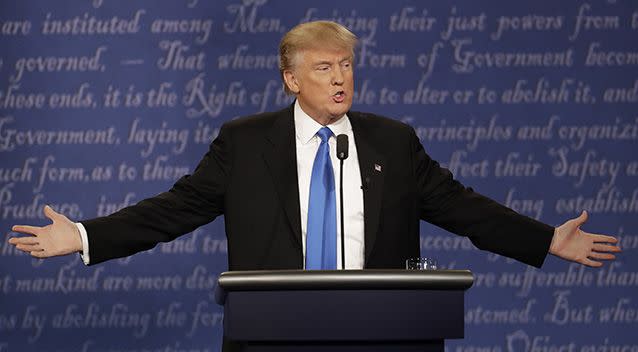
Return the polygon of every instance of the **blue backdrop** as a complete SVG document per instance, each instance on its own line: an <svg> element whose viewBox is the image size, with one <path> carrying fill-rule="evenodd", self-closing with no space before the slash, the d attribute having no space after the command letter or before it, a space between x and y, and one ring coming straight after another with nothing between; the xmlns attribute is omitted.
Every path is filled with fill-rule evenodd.
<svg viewBox="0 0 638 352"><path fill-rule="evenodd" d="M104 215L164 190L194 167L223 122L244 115L283 108L292 100L282 92L277 66L277 45L283 33L298 23L318 19L333 19L352 29L361 39L355 62L356 93L354 108L393 117L413 125L427 151L467 185L523 213L555 226L587 209L591 214L585 230L618 235L625 253L598 271L549 257L541 271L474 248L468 240L423 223L421 254L437 258L442 267L472 269L476 280L466 299L466 338L447 343L447 351L599 352L638 352L638 261L635 256L638 245L638 158L638 3L631 1L349 1L183 0L161 1L0 1L0 342L0 351L218 351L220 344L223 311L213 302L212 291L218 274L226 270L226 245L222 218L174 242L157 246L154 250L87 268L76 255L41 261L30 258L6 244L13 223L46 224L40 209L48 203L74 220Z"/></svg>

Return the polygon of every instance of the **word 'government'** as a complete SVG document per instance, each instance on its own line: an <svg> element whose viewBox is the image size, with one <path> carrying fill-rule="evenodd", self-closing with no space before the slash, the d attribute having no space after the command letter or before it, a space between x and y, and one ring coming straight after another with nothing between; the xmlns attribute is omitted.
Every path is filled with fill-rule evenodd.
<svg viewBox="0 0 638 352"><path fill-rule="evenodd" d="M8 127L16 120L11 116L0 117L0 152L5 151L11 151L18 147L30 147L52 145L114 145L119 143L115 127L111 126L101 129L54 130L30 129L20 129Z"/></svg>

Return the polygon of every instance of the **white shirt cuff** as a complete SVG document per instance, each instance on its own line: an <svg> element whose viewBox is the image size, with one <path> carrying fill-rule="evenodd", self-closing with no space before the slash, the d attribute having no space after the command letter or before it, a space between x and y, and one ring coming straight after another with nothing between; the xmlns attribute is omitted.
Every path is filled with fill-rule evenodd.
<svg viewBox="0 0 638 352"><path fill-rule="evenodd" d="M89 265L89 254L88 241L88 237L87 232L85 228L80 222L75 223L79 231L82 243L82 252L80 255L85 265Z"/></svg>

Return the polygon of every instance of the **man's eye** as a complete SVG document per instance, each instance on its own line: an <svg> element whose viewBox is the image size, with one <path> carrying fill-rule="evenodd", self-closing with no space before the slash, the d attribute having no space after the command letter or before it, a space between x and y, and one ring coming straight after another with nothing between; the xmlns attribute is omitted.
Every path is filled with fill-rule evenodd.
<svg viewBox="0 0 638 352"><path fill-rule="evenodd" d="M329 66L319 66L317 69L321 71L327 71L329 68Z"/></svg>

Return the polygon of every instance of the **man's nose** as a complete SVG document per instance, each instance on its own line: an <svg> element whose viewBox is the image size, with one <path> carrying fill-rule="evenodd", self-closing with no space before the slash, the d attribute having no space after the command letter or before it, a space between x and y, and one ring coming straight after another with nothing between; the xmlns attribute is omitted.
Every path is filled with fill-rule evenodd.
<svg viewBox="0 0 638 352"><path fill-rule="evenodd" d="M332 80L332 84L335 85L342 85L344 80L344 76L340 69L338 68L339 69L333 70Z"/></svg>

